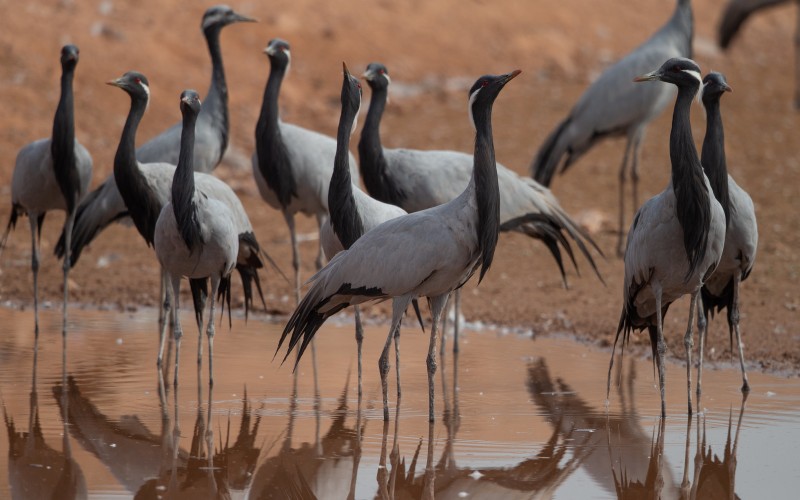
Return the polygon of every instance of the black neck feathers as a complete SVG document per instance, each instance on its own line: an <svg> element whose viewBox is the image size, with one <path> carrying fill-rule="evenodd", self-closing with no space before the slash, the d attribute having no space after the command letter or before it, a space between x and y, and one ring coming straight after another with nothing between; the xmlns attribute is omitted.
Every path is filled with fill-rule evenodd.
<svg viewBox="0 0 800 500"><path fill-rule="evenodd" d="M697 90L697 86L680 86L674 110L670 141L670 157L672 165L672 184L676 198L677 217L684 234L684 246L689 262L689 269L686 276L686 280L695 272L705 256L711 217L710 200L705 184L703 171L692 136L690 117L690 109L693 98Z"/></svg>
<svg viewBox="0 0 800 500"><path fill-rule="evenodd" d="M476 129L474 155L473 178L476 188L476 195L478 210L478 236L479 250L481 254L481 269L479 277L479 283L492 263L497 242L500 222L500 200L491 122L492 102L487 104L473 107L473 117Z"/></svg>
<svg viewBox="0 0 800 500"><path fill-rule="evenodd" d="M155 225L162 207L161 203L152 191L138 166L135 154L135 142L137 129L146 108L148 100L146 96L131 95L131 106L114 159L114 175L116 184L138 231L151 247L154 242Z"/></svg>
<svg viewBox="0 0 800 500"><path fill-rule="evenodd" d="M706 110L707 123L706 132L702 148L701 163L708 178L715 196L723 208L727 225L730 215L730 205L728 185L728 176L724 144L724 131L721 116L719 95L702 100Z"/></svg>
<svg viewBox="0 0 800 500"><path fill-rule="evenodd" d="M347 88L351 85L358 85L357 81L351 81L348 73L344 77L342 92L342 107L337 135L337 145L334 162L334 168L328 192L328 204L332 228L345 249L349 249L364 233L363 223L354 199L352 182L349 167L349 143L352 129L358 108L355 104L351 105L348 92L358 92L357 88Z"/></svg>
<svg viewBox="0 0 800 500"><path fill-rule="evenodd" d="M279 123L278 98L282 81L286 71L286 65L274 62L271 58L271 70L264 92L261 111L256 127L256 148L259 170L270 188L276 195L281 206L285 209L291 202L292 197L297 196L296 189L296 184L292 171L287 149L280 132Z"/></svg>
<svg viewBox="0 0 800 500"><path fill-rule="evenodd" d="M51 151L54 174L60 190L66 202L68 213L72 213L77 205L80 186L80 179L75 154L74 100L73 95L73 81L75 69L75 63L64 65L61 77L61 94L54 119L51 141Z"/></svg>
<svg viewBox="0 0 800 500"><path fill-rule="evenodd" d="M195 127L198 115L182 103L181 107L183 114L179 159L174 175L171 189L172 197L172 207L179 231L184 242L192 253L201 243L200 227L197 217L197 212L194 198L195 194L194 169L193 153L195 140Z"/></svg>
<svg viewBox="0 0 800 500"><path fill-rule="evenodd" d="M358 145L360 173L367 191L371 196L380 201L402 207L408 195L393 183L388 174L388 165L384 155L380 137L380 123L387 101L388 87L373 85L369 109L367 114Z"/></svg>

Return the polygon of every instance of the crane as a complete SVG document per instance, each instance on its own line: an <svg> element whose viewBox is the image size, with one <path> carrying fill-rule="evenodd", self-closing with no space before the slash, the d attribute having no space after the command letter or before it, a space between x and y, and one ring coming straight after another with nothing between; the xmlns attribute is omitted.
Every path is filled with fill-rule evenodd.
<svg viewBox="0 0 800 500"><path fill-rule="evenodd" d="M161 266L169 275L172 287L175 357L174 386L178 383L179 356L182 331L179 312L180 282L183 277L195 280L211 280L211 288L209 310L206 333L208 341L209 367L209 384L213 386L213 340L215 332L214 315L217 293L222 280L228 279L236 263L239 245L234 214L226 203L195 189L195 175L192 163L195 135L195 125L202 106L198 93L192 90L184 90L181 95L180 107L183 117L181 137L181 151L171 185L171 200L164 205L157 219L154 231L154 248ZM203 335L202 316L198 322L200 344Z"/></svg>
<svg viewBox="0 0 800 500"><path fill-rule="evenodd" d="M473 177L461 195L445 204L392 219L366 233L347 250L340 252L321 270L310 279L312 286L295 310L284 329L278 348L289 338L286 356L297 348L297 364L314 335L328 317L350 305L393 298L391 332L395 331L411 299L420 296L427 297L433 318L427 360L429 403L429 421L434 422L434 375L437 367L435 350L438 333L438 323L450 293L465 284L479 268L479 281L484 277L492 262L500 225L500 205L491 116L493 102L505 85L521 72L517 70L503 75L486 75L479 78L469 91L469 113L476 132Z"/></svg>
<svg viewBox="0 0 800 500"><path fill-rule="evenodd" d="M658 116L674 97L674 90L667 86L635 86L630 80L673 57L692 57L693 17L690 0L677 0L677 5L670 19L654 34L642 44L602 73L583 93L566 118L557 125L541 145L531 165L531 171L534 178L545 186L550 186L555 174L559 169L563 173L596 143L606 137L624 135L627 141L619 173L619 224L617 254L622 255L624 248L625 207L624 196L628 174L631 178L634 210L638 210L638 171L640 148L649 122Z"/></svg>
<svg viewBox="0 0 800 500"><path fill-rule="evenodd" d="M670 135L671 181L662 192L645 202L637 212L628 234L624 263L623 306L617 330L609 368L607 394L610 390L611 374L616 346L622 334L624 348L632 330L648 329L653 358L658 371L662 416L666 416L664 359L666 350L663 332L664 317L671 303L687 294L691 295L688 325L684 338L687 360L687 381L688 413L692 414L691 381L691 352L693 345L692 329L693 315L700 289L716 267L721 257L725 235L725 215L722 207L715 197L708 179L703 171L692 136L690 117L691 102L701 85L700 68L693 60L684 58L670 58L660 68L635 78L637 82L658 80L676 85L678 89Z"/></svg>
<svg viewBox="0 0 800 500"><path fill-rule="evenodd" d="M70 44L62 47L60 57L62 72L60 81L61 93L54 119L51 137L37 140L21 148L17 155L11 184L12 200L11 214L4 234L0 242L0 252L5 247L10 231L15 228L19 215L26 214L30 220L31 238L31 266L33 277L35 332L35 341L37 346L39 333L38 296L39 246L41 238L41 230L46 212L54 210L63 210L67 213L63 230L70 235L76 216L76 208L88 191L92 170L92 158L89 151L75 138L73 80L79 57L79 47ZM67 327L68 281L71 259L70 252L65 252L63 269L63 303L62 336L66 337Z"/></svg>
<svg viewBox="0 0 800 500"><path fill-rule="evenodd" d="M750 390L744 363L743 347L739 327L739 286L750 274L755 262L758 240L758 232L755 212L752 200L745 190L740 187L728 173L724 145L724 131L720 109L720 101L723 93L733 91L722 73L711 72L704 78L701 97L706 112L707 124L701 155L701 162L716 197L724 210L726 221L725 243L720 261L715 271L702 286L698 313L699 361L698 367L697 394L700 398L705 339L707 332L707 317L726 308L731 347L733 352L733 338L735 333L743 382L741 389L744 394Z"/></svg>
<svg viewBox="0 0 800 500"><path fill-rule="evenodd" d="M358 146L361 173L364 184L371 196L381 201L397 205L411 213L445 203L457 197L470 182L473 160L472 155L456 151L436 150L393 149L383 147L380 132L380 122L387 103L389 86L391 82L388 69L384 64L375 62L369 64L364 75L372 92L370 105ZM497 171L500 194L500 230L518 232L542 241L554 256L565 284L567 283L560 247L564 249L577 268L569 240L573 240L597 273L596 267L587 247L587 243L601 253L590 237L572 220L549 190L531 178L524 178L498 163ZM459 312L460 290L455 290L454 352L458 350Z"/></svg>

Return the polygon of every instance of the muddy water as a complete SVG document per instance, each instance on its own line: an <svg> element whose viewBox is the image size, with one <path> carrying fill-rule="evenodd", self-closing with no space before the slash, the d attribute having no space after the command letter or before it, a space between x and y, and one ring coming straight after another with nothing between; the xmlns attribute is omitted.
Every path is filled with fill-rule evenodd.
<svg viewBox="0 0 800 500"><path fill-rule="evenodd" d="M402 399L397 406L393 366L390 382L391 421L384 425L376 359L385 337L385 327L368 328L365 342L364 397L358 411L354 333L347 319L321 329L316 346L317 393L310 355L300 364L296 386L289 366L273 361L280 325L234 319L232 331L222 325L215 341L214 390L208 390L207 359L197 373L195 328L186 327L178 389L160 383L156 366L156 315L151 311L128 313L72 312L64 371L58 311L45 312L34 373L32 312L0 309L0 390L8 432L0 434L0 498L226 498L285 498L290 497L351 498L528 498L534 496L565 498L661 497L724 498L794 498L800 484L796 446L800 443L800 382L752 373L750 398L742 401L737 371L709 370L704 374L703 413L688 419L685 408L685 370L679 365L668 366L668 419L658 419L659 401L650 362L627 359L606 411L605 385L608 354L565 340L540 339L488 330L464 333L458 357L448 351L437 374L436 423L427 423L426 334L408 327L401 338Z"/></svg>

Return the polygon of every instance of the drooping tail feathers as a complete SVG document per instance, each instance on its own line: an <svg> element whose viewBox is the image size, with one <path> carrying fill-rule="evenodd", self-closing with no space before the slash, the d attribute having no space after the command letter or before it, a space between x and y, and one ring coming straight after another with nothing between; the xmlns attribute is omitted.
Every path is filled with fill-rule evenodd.
<svg viewBox="0 0 800 500"><path fill-rule="evenodd" d="M552 180L561 162L563 156L567 151L562 139L562 135L571 121L570 116L555 128L546 139L539 149L531 165L531 176L538 182L547 187L551 185Z"/></svg>
<svg viewBox="0 0 800 500"><path fill-rule="evenodd" d="M18 218L18 213L16 205L12 205L12 207L10 215L9 220L4 233L0 242L0 257L5 247L11 230L15 229Z"/></svg>
<svg viewBox="0 0 800 500"><path fill-rule="evenodd" d="M72 235L70 258L72 268L76 265L83 249L92 242L96 236L111 224L129 215L123 201L122 207L109 193L109 189L117 189L113 182L107 181L91 192L87 196L79 205L76 212ZM59 259L63 258L65 253L65 237L63 231L55 247L54 252ZM121 198L118 194L116 198Z"/></svg>
<svg viewBox="0 0 800 500"><path fill-rule="evenodd" d="M500 227L500 231L514 231L523 233L530 237L541 240L551 252L559 268L565 286L568 287L561 251L559 245L565 250L577 272L580 277L579 268L569 241L566 236L573 240L590 264L600 281L605 285L605 281L601 275L586 243L592 247L603 257L602 252L589 234L574 222L564 213L549 214L541 213L531 213L505 221Z"/></svg>

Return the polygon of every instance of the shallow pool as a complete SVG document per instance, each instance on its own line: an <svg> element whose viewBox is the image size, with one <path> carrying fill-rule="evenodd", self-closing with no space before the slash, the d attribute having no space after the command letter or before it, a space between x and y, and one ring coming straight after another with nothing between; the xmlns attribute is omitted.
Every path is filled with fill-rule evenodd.
<svg viewBox="0 0 800 500"><path fill-rule="evenodd" d="M667 377L667 420L659 419L659 400L651 363L627 356L607 409L605 389L609 353L567 340L544 339L490 330L463 332L459 356L447 352L436 375L436 422L429 426L427 416L426 335L417 328L406 327L401 338L402 400L397 404L393 366L390 374L390 422L384 423L377 360L387 330L383 327L368 327L364 347L364 392L360 408L357 394L356 353L352 324L347 318L320 330L316 344L317 389L310 350L300 364L296 384L289 361L281 367L282 353L273 361L281 326L259 318L218 326L215 347L213 390L208 388L207 358L198 371L196 361L196 329L187 313L178 388L173 388L171 374L163 385L156 366L157 334L155 311L120 313L71 310L66 354L62 352L59 310L44 311L35 371L32 311L0 310L0 391L7 430L0 439L0 482L0 497L25 498L285 498L289 497L348 498L526 498L537 496L564 498L662 497L723 498L793 498L800 489L800 471L796 448L800 440L800 381L751 373L752 394L743 402L738 371L706 370L701 413L690 418L686 415L684 366L669 363Z"/></svg>

